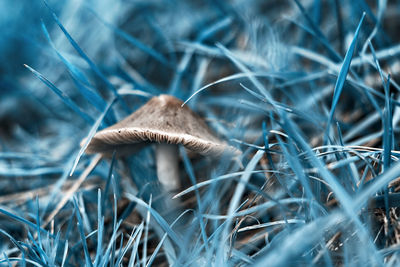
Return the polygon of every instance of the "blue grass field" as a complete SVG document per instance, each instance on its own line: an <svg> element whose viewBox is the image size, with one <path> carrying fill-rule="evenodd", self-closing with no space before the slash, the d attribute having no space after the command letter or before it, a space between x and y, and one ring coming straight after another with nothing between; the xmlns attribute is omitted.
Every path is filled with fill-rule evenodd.
<svg viewBox="0 0 400 267"><path fill-rule="evenodd" d="M386 266L400 266L400 85L400 1L334 0L217 0L188 1L122 0L45 0L25 1L3 0L0 4L0 266ZM217 156L202 156L179 146L178 160L180 188L168 193L158 180L155 143L121 157L117 150L112 155L90 154L84 152L95 133L127 117L153 97L166 93L180 99L201 117L218 138L241 153L224 153Z"/></svg>

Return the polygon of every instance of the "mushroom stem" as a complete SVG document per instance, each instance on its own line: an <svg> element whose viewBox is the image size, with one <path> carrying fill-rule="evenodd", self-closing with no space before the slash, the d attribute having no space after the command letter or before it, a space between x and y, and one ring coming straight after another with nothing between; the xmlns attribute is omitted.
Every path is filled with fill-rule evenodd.
<svg viewBox="0 0 400 267"><path fill-rule="evenodd" d="M179 177L178 158L179 152L178 145L161 143L156 145L156 153L157 175L159 180L165 190L169 192L179 189L180 185Z"/></svg>

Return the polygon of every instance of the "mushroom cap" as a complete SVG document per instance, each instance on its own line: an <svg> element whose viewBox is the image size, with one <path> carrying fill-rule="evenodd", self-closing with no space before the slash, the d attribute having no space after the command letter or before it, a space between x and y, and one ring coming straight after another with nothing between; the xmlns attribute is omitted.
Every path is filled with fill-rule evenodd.
<svg viewBox="0 0 400 267"><path fill-rule="evenodd" d="M89 144L86 150L87 153L98 153L109 154L117 149L119 155L130 153L134 153L148 143L155 143L182 144L185 148L203 155L218 155L226 150L231 151L235 151L236 149L227 145L226 143L218 139L210 130L203 120L186 105L182 107L183 102L175 97L168 95L159 95L161 96L151 98L147 103L129 116L117 123L96 133Z"/></svg>

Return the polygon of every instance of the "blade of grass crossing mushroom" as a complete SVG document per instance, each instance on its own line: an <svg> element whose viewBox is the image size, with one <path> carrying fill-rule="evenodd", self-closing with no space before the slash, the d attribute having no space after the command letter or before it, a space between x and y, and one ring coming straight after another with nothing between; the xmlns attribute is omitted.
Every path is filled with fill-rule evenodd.
<svg viewBox="0 0 400 267"><path fill-rule="evenodd" d="M91 124L94 120L86 113L80 109L76 103L71 100L69 96L67 96L64 92L59 89L51 82L47 79L40 73L29 66L25 64L23 65L27 68L41 81L49 88L61 98L64 103L87 122Z"/></svg>
<svg viewBox="0 0 400 267"><path fill-rule="evenodd" d="M80 149L75 160L71 170L70 172L70 176L72 176L77 166L80 159L90 142L107 113L115 102L117 98L114 98L107 106L103 112L95 122L90 130L85 143L84 144Z"/></svg>
<svg viewBox="0 0 400 267"><path fill-rule="evenodd" d="M357 28L353 39L348 50L347 51L340 70L339 73L334 89L334 93L330 112L327 124L326 134L325 134L327 138L329 135L330 125L333 119L335 110L339 100L340 95L341 95L346 78L349 71L351 62L357 42L358 37L361 27L363 21L365 17L365 13L364 12Z"/></svg>

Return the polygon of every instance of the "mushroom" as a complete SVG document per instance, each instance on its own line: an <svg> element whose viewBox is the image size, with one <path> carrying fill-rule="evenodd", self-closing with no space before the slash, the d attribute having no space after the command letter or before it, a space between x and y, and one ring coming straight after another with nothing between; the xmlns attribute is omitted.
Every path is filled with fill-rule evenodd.
<svg viewBox="0 0 400 267"><path fill-rule="evenodd" d="M180 144L189 150L204 155L219 155L226 151L236 151L236 149L227 145L227 144L220 140L212 133L203 120L186 105L182 107L183 102L175 97L168 95L159 95L161 96L151 98L147 103L129 116L117 123L96 133L92 139L86 150L87 153L101 153L109 155L116 149L118 155L122 155L135 152L147 144L156 143L156 155L157 173L159 181L166 191L173 191L180 188L178 163L179 157L178 145Z"/></svg>

